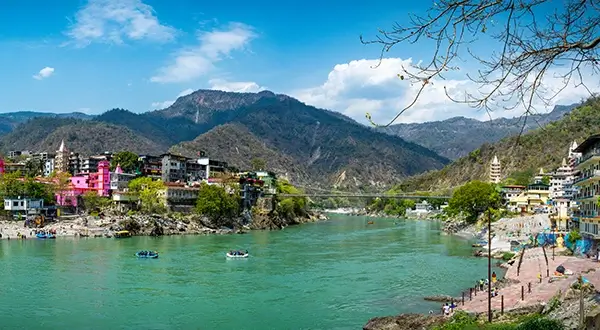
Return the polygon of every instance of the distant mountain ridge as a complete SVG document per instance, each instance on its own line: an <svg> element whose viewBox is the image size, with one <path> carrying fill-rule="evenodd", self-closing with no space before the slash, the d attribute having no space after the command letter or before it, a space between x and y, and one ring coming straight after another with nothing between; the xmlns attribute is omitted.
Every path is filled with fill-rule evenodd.
<svg viewBox="0 0 600 330"><path fill-rule="evenodd" d="M93 118L94 116L85 114L80 112L64 113L34 112L36 111L20 111L17 112L0 113L0 136L8 133L12 131L16 126L29 120L34 118L43 117L73 118L79 119L86 120Z"/></svg>
<svg viewBox="0 0 600 330"><path fill-rule="evenodd" d="M165 109L138 114L122 109L114 109L97 116L80 119L56 117L34 119L20 125L13 131L0 138L0 150L49 148L52 152L57 136L63 137L71 149L81 148L87 152L118 151L125 149L140 153L145 152L163 152L170 149L188 155L196 155L199 150L209 151L209 157L220 159L240 168L247 168L251 158L266 158L267 165L290 173L307 184L332 185L354 189L365 189L390 185L398 180L424 171L438 169L450 161L424 147L362 125L339 113L309 106L291 97L266 91L258 93L236 93L208 90L199 90L188 95L178 98L173 105ZM98 131L100 137L92 139Z"/></svg>
<svg viewBox="0 0 600 330"><path fill-rule="evenodd" d="M422 145L450 159L457 159L465 156L485 143L493 143L512 135L518 134L524 125L524 133L562 118L579 104L573 104L566 106L558 105L550 112L546 114L537 114L528 116L527 119L518 117L514 118L500 118L489 121L479 121L475 119L462 117L455 117L440 121L422 123L398 124L385 128L377 128L383 132L398 136L409 141Z"/></svg>
<svg viewBox="0 0 600 330"><path fill-rule="evenodd" d="M590 135L598 134L600 126L600 99L590 99L566 114L560 119L546 125L542 128L534 129L520 136L517 144L517 136L511 136L491 144L485 143L468 155L453 162L442 169L425 173L403 180L402 186L405 191L420 190L441 190L453 188L463 184L470 180L488 180L490 164L494 156L497 156L501 164L502 179L510 178L515 179L525 177L532 179L541 167L548 172L558 167L567 155L572 142L582 143Z"/></svg>

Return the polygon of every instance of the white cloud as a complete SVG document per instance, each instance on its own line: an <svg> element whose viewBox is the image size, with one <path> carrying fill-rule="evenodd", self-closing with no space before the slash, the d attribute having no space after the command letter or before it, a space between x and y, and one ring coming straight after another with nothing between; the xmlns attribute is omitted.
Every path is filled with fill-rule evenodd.
<svg viewBox="0 0 600 330"><path fill-rule="evenodd" d="M328 75L326 81L319 86L293 91L291 95L308 104L341 112L361 122L366 123L365 113L370 113L374 121L379 124L385 124L413 100L420 85L411 85L410 81L398 79L398 73L413 64L412 59L386 58L375 68L379 61L362 59L336 65ZM457 116L462 116L485 120L490 119L487 112L474 109L465 104L458 104L448 99L444 90L444 85L450 95L459 100L466 93L477 93L479 86L466 78L462 80L446 80L434 81L424 90L416 104L399 117L396 123L435 121ZM555 104L571 104L589 96L587 90L572 83L562 91L549 107L545 107L540 99L534 104L539 112L550 111ZM557 70L547 74L547 78L544 82L546 89L557 91L564 81L556 76ZM518 116L523 114L524 108L517 108L510 111L499 109L492 113L493 118ZM595 91L600 90L597 80L583 78L594 84Z"/></svg>
<svg viewBox="0 0 600 330"><path fill-rule="evenodd" d="M55 69L51 67L44 67L44 68L40 70L37 74L33 75L33 78L39 80L41 80L49 77L54 74Z"/></svg>
<svg viewBox="0 0 600 330"><path fill-rule="evenodd" d="M139 0L91 0L75 14L75 19L66 34L77 47L84 47L93 42L120 44L124 43L124 39L139 40L143 39L160 42L166 42L174 39L176 32L174 28L161 24L155 14L153 8Z"/></svg>
<svg viewBox="0 0 600 330"><path fill-rule="evenodd" d="M153 102L151 105L151 109L164 109L172 105L176 101L172 100L166 100L168 101L157 102Z"/></svg>
<svg viewBox="0 0 600 330"><path fill-rule="evenodd" d="M240 92L253 93L268 89L266 87L258 85L256 82L230 82L225 80L219 79L209 79L210 89L215 90L219 90L229 92Z"/></svg>
<svg viewBox="0 0 600 330"><path fill-rule="evenodd" d="M194 47L190 47L179 50L175 55L170 64L158 70L158 73L150 79L152 82L163 83L173 83L190 81L208 73L214 68L214 64L230 56L231 52L244 49L250 41L256 37L256 35L252 27L241 23L231 23L224 29L218 29L208 32L200 32L198 38L199 44Z"/></svg>

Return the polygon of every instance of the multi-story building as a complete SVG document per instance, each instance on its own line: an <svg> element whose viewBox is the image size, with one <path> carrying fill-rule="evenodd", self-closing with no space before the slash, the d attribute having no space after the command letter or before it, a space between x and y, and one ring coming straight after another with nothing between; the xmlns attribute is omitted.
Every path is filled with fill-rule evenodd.
<svg viewBox="0 0 600 330"><path fill-rule="evenodd" d="M43 176L47 177L51 175L55 170L55 158L49 158L44 161L43 174Z"/></svg>
<svg viewBox="0 0 600 330"><path fill-rule="evenodd" d="M502 201L504 205L507 205L511 199L521 195L526 188L526 186L518 185L505 185L500 188L500 194Z"/></svg>
<svg viewBox="0 0 600 330"><path fill-rule="evenodd" d="M110 161L112 157L111 153L107 153L100 155L96 155L88 157L79 157L78 172L73 174L88 174L96 171L98 164L102 161Z"/></svg>
<svg viewBox="0 0 600 330"><path fill-rule="evenodd" d="M29 157L33 154L29 151L27 150L23 150L21 151L9 151L8 153L8 157L12 159L22 156L25 157Z"/></svg>
<svg viewBox="0 0 600 330"><path fill-rule="evenodd" d="M58 205L65 206L77 206L81 195L91 191L95 192L100 196L109 196L110 190L110 174L109 169L110 165L108 161L101 161L98 165L98 171L93 173L71 176L68 187L61 191L57 191L56 196L56 201Z"/></svg>
<svg viewBox="0 0 600 330"><path fill-rule="evenodd" d="M196 204L199 194L200 188L196 187L189 187L182 183L173 183L165 183L165 188L159 192L159 198L162 199L165 206L172 209L178 209L182 210L192 208Z"/></svg>
<svg viewBox="0 0 600 330"><path fill-rule="evenodd" d="M162 158L161 165L161 174L163 182L187 182L186 178L187 170L187 165L189 158L183 156L167 153L160 156Z"/></svg>
<svg viewBox="0 0 600 330"><path fill-rule="evenodd" d="M138 174L155 179L162 178L162 158L158 156L143 155L138 158L140 166L138 170Z"/></svg>
<svg viewBox="0 0 600 330"><path fill-rule="evenodd" d="M598 225L600 222L598 202L598 197L600 197L600 133L589 137L573 151L581 153L581 157L575 163L579 175L573 183L580 189L576 195L576 199L579 205L579 220L580 231L594 238L600 238L598 230Z"/></svg>
<svg viewBox="0 0 600 330"><path fill-rule="evenodd" d="M548 204L550 192L550 186L541 182L536 182L536 183L528 185L527 188L518 195L511 198L508 201L507 209L513 212L524 212L531 213L548 212Z"/></svg>
<svg viewBox="0 0 600 330"><path fill-rule="evenodd" d="M54 164L54 169L58 172L69 172L69 157L70 155L68 150L65 145L64 140L62 140L59 148L56 153Z"/></svg>
<svg viewBox="0 0 600 330"><path fill-rule="evenodd" d="M119 191L127 191L128 187L130 181L136 178L136 174L124 173L120 166L121 165L117 165L115 171L110 173L110 188L112 192Z"/></svg>
<svg viewBox="0 0 600 330"><path fill-rule="evenodd" d="M496 184L500 183L501 179L501 165L496 155L495 155L490 165L490 182Z"/></svg>

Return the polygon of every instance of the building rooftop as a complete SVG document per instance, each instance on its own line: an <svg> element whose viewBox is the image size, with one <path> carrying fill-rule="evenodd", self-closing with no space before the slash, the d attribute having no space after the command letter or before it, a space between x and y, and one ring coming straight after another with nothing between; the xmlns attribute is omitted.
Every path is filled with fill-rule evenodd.
<svg viewBox="0 0 600 330"><path fill-rule="evenodd" d="M600 141L600 134L596 134L589 137L572 151L578 152L582 152L590 147L595 143L599 141Z"/></svg>
<svg viewBox="0 0 600 330"><path fill-rule="evenodd" d="M521 189L525 189L526 187L527 186L519 185L503 185L502 188L510 188Z"/></svg>

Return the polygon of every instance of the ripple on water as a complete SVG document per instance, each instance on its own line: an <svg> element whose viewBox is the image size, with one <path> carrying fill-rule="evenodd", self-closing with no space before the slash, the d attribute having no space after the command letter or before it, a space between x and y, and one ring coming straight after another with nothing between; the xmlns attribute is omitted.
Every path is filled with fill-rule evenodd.
<svg viewBox="0 0 600 330"><path fill-rule="evenodd" d="M404 221L395 226L391 220L375 219L374 225L366 225L366 218L333 216L331 221L300 226L272 232L252 232L246 235L168 237L156 238L140 237L124 240L105 239L40 241L0 241L1 309L3 328L52 329L56 328L105 329L127 327L149 329L196 328L219 329L339 329L360 328L370 317L405 312L424 312L438 306L421 300L423 296L439 293L457 293L486 272L484 260L469 257L471 250L468 245L451 237L439 235L439 225L434 222ZM139 249L159 250L161 257L155 260L137 259L132 254ZM227 250L249 249L251 258L231 260L224 257ZM40 306L26 318L20 317L23 306ZM40 292L45 293L40 304Z"/></svg>

